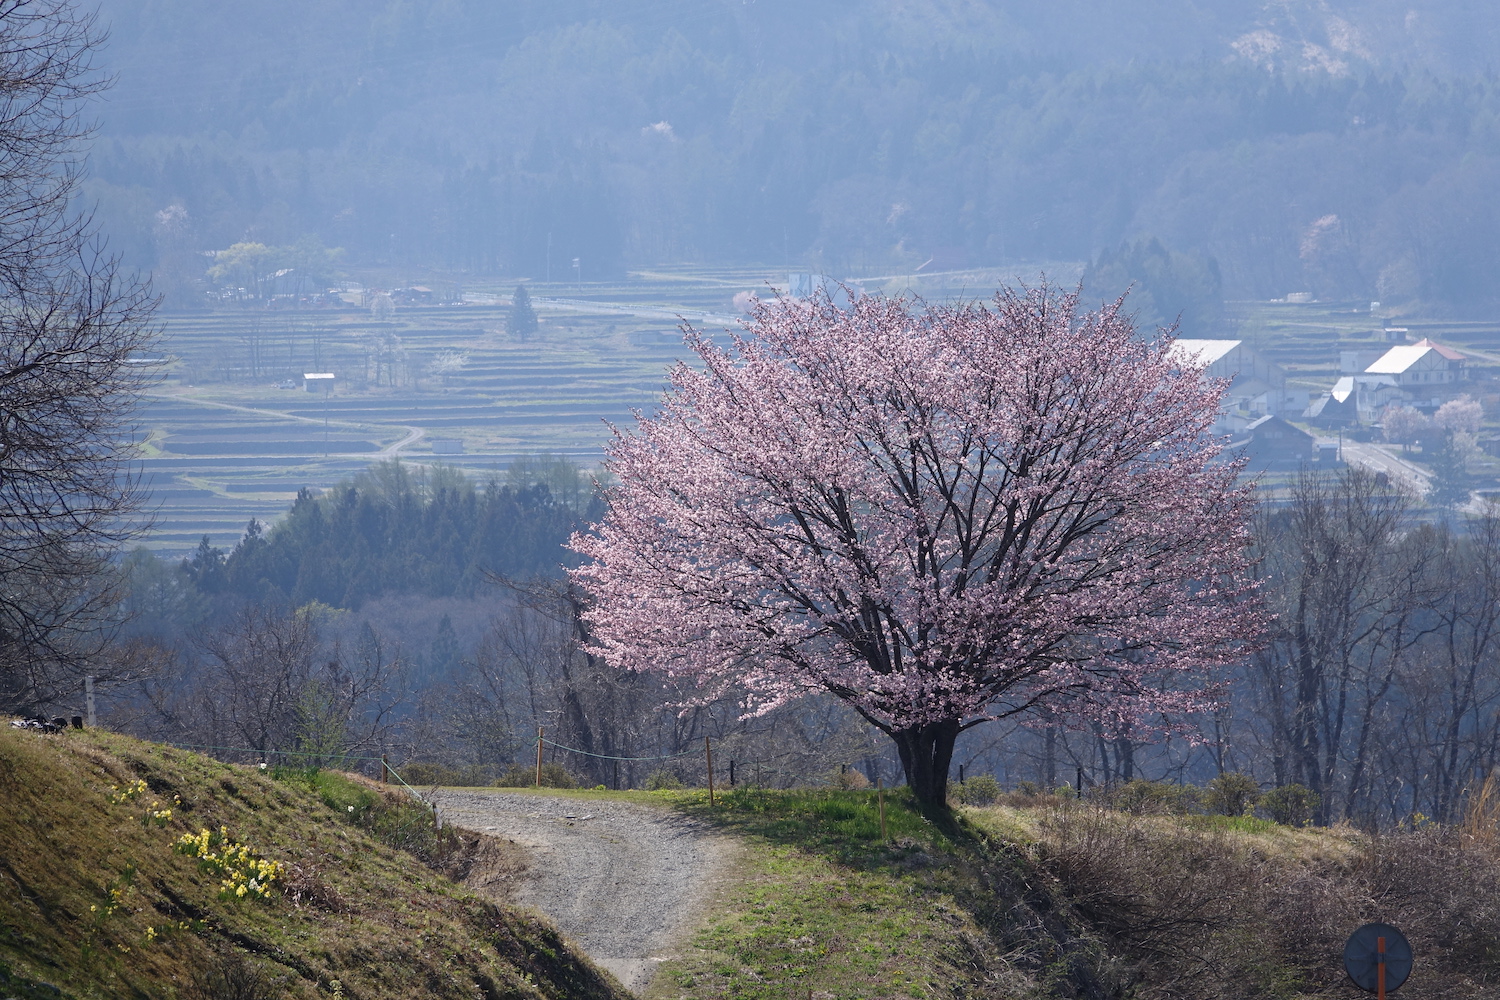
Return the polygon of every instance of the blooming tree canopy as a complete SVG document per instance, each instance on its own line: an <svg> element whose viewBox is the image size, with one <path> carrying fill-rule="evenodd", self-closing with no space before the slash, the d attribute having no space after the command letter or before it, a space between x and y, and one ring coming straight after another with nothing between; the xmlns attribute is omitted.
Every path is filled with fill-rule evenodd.
<svg viewBox="0 0 1500 1000"><path fill-rule="evenodd" d="M840 697L896 742L908 780L921 801L942 805L955 739L964 728L1043 706L1121 724L1158 712L1191 709L1204 671L1226 662L1261 625L1245 584L1251 492L1210 432L1224 386L1169 359L1170 337L1139 341L1119 304L1081 315L1076 297L1046 288L999 292L991 306L928 306L899 299L865 297L842 311L828 300L760 302L728 350L687 329L703 370L678 364L659 410L613 440L607 466L619 480L607 518L569 544L589 560L573 574L596 598L588 617L600 652L617 665L694 679L706 698L742 691L747 711L766 711L818 689Z"/></svg>
<svg viewBox="0 0 1500 1000"><path fill-rule="evenodd" d="M1434 414L1433 423L1446 432L1453 433L1478 434L1483 420L1483 405L1468 395L1464 394L1443 404Z"/></svg>

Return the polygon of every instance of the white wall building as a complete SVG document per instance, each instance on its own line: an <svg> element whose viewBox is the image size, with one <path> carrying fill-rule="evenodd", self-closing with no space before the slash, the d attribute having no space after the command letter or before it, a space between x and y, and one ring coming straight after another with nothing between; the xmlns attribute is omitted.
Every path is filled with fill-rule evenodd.
<svg viewBox="0 0 1500 1000"><path fill-rule="evenodd" d="M1219 433L1238 432L1263 415L1300 415L1309 403L1308 392L1287 389L1285 371L1240 340L1218 339L1184 339L1174 341L1169 357L1186 365L1201 366L1209 377L1228 379L1231 383L1224 399L1223 410L1214 430Z"/></svg>
<svg viewBox="0 0 1500 1000"><path fill-rule="evenodd" d="M1367 375L1391 375L1402 388L1419 390L1426 386L1449 385L1466 379L1465 356L1451 348L1440 345L1428 339L1424 339L1414 344L1393 346L1364 370Z"/></svg>

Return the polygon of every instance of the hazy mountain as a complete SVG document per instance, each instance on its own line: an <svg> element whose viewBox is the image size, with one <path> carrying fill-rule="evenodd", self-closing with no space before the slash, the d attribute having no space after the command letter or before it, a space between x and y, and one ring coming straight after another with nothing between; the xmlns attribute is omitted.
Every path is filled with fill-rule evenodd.
<svg viewBox="0 0 1500 1000"><path fill-rule="evenodd" d="M142 265L192 270L197 252L245 239L289 243L310 233L349 250L349 259L528 275L578 256L596 277L648 260L805 260L843 273L1045 257L1081 259L1143 237L1218 261L1229 296L1291 291L1485 307L1495 286L1500 103L1490 71L1500 36L1500 8L1471 0L1233 3L1200 0L792 3L785 0L654 0L638 3L353 2L349 0L208 5L179 0L105 0L101 13L113 36L101 59L119 78L98 111L103 125L89 189L120 248Z"/></svg>

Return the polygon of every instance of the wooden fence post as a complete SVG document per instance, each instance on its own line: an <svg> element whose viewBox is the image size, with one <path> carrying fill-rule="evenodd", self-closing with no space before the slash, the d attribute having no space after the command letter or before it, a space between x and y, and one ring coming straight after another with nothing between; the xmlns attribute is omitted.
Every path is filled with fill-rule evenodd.
<svg viewBox="0 0 1500 1000"><path fill-rule="evenodd" d="M535 779L535 787L540 788L542 783L543 746L544 732L544 727L539 726L538 731L536 756Z"/></svg>
<svg viewBox="0 0 1500 1000"><path fill-rule="evenodd" d="M882 777L877 774L877 791L880 831L880 835L882 843L886 843L888 841L883 791L883 784Z"/></svg>
<svg viewBox="0 0 1500 1000"><path fill-rule="evenodd" d="M381 773L381 782L384 784L389 782L389 771L388 758L386 754L382 754L381 761L382 766Z"/></svg>
<svg viewBox="0 0 1500 1000"><path fill-rule="evenodd" d="M705 750L707 766L708 786L710 805L713 806L715 802L714 778L710 739L705 735Z"/></svg>

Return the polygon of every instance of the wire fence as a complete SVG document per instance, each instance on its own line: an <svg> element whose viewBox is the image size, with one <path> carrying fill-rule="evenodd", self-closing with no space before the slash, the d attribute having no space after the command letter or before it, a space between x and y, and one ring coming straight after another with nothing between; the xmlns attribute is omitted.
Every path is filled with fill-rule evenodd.
<svg viewBox="0 0 1500 1000"><path fill-rule="evenodd" d="M235 755L240 758L271 764L283 759L286 763L305 762L312 766L359 770L363 764L379 764L385 774L436 815L436 804L410 784L386 755L377 756L336 751L267 749L250 747L174 742L169 745L182 749L206 753L211 756ZM727 740L712 750L716 761L715 770L729 785L778 786L805 783L808 778L807 749L795 749L768 755L745 756L745 747L736 747L733 740ZM620 764L685 762L697 757L694 773L706 770L705 747L697 746L671 753L632 755L605 754L570 746L544 736L539 739L541 746L587 758ZM804 761L800 766L784 766L789 757Z"/></svg>
<svg viewBox="0 0 1500 1000"><path fill-rule="evenodd" d="M746 784L759 786L764 783L777 784L783 781L786 785L805 783L809 776L806 758L820 756L798 748L777 754L750 757L744 756L744 748L735 746L731 740L714 747L713 755L720 763L715 769L718 774L727 778L730 787ZM569 746L542 736L539 741L542 746L592 759L623 763L642 763L680 761L690 758L699 758L699 767L706 769L706 750L700 745L676 753L640 755L619 755L599 753ZM802 767L787 767L782 764L791 757L805 761ZM826 761L819 761L828 768L838 766Z"/></svg>
<svg viewBox="0 0 1500 1000"><path fill-rule="evenodd" d="M617 761L652 761L669 760L698 755L702 751L696 748L672 754L640 756L621 756L602 754L566 746L549 739L544 738L540 741L547 746L585 756L598 759Z"/></svg>
<svg viewBox="0 0 1500 1000"><path fill-rule="evenodd" d="M417 800L432 809L437 808L402 777L397 768L390 764L386 755L372 756L323 751L295 751L173 742L167 745L180 749L196 751L210 751L209 756L216 756L213 752L238 754L261 758L261 763L268 764L272 762L269 758L281 757L310 759L320 762L318 766L338 766L354 761L378 763L382 766L382 775L393 779Z"/></svg>

